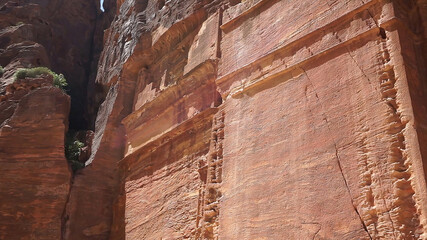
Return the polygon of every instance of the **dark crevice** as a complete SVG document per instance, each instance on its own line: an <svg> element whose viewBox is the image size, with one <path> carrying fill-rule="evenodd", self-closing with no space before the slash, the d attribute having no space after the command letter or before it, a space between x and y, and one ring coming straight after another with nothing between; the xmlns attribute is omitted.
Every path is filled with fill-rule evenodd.
<svg viewBox="0 0 427 240"><path fill-rule="evenodd" d="M92 5L96 14L92 24L89 50L89 54L86 65L78 65L84 68L84 79L81 85L78 84L78 79L70 79L71 81L75 80L75 84L73 88L69 88L69 94L74 97L71 98L72 104L69 117L69 126L64 143L65 155L69 163L72 174L70 181L70 187L62 215L61 220L61 239L66 238L67 226L69 219L69 204L74 181L78 174L81 168L84 168L85 164L91 153L93 133L97 111L102 101L94 99L101 93L101 96L105 90L103 86L95 84L98 63L103 47L103 34L105 29L109 26L113 19L112 17L115 11L115 0L104 0L105 11L101 12L99 4ZM95 102L94 106L89 104Z"/></svg>
<svg viewBox="0 0 427 240"><path fill-rule="evenodd" d="M74 176L74 174L70 179L69 187L70 186L65 204L64 203L64 207L61 218L61 239L65 239L66 225L69 219L69 216L67 212L67 207L69 203L71 195L71 190L73 186Z"/></svg>
<svg viewBox="0 0 427 240"><path fill-rule="evenodd" d="M84 79L81 85L76 84L72 87L68 88L68 92L71 97L71 107L69 117L69 125L64 144L66 157L69 163L73 173L73 178L75 172L84 167L84 163L88 159L90 154L96 115L101 101L94 100L98 93L104 94L105 90L102 86L95 84L98 61L103 48L103 35L104 31L110 24L112 20L111 13L115 12L115 2L112 0L104 0L105 9L102 13L97 5L92 5L95 12L95 18L92 23L93 25L91 31L90 44L88 47L90 52L87 61L87 65L83 66L84 74ZM88 103L96 101L95 110L91 109ZM78 82L78 79L70 79L69 82ZM93 95L87 94L91 91Z"/></svg>
<svg viewBox="0 0 427 240"><path fill-rule="evenodd" d="M90 47L89 66L85 68L86 72L86 80L85 87L84 92L85 90L84 108L83 110L85 113L84 119L85 121L85 129L89 129L94 130L90 121L93 117L88 116L88 86L90 81L95 81L95 77L91 77L97 75L92 73L93 69L92 67L95 61L96 61L96 65L97 64L99 57L95 57L95 46L103 43L96 42L97 39L95 39L97 31L97 29L101 16L101 21L102 19L102 14L97 13L95 19L94 24L91 35L91 39L92 39ZM70 127L71 129L71 124Z"/></svg>
<svg viewBox="0 0 427 240"><path fill-rule="evenodd" d="M97 111L98 104L93 108L90 104L94 95L102 88L94 87L95 83L98 61L103 48L103 37L104 31L111 23L115 9L115 1L109 0L105 0L104 4L105 8L105 12L100 11L100 2L94 2L88 5L90 8L89 12L92 12L88 28L90 37L79 39L79 36L74 37L77 39L69 41L88 41L85 43L80 42L80 47L83 43L84 49L81 51L86 51L86 55L74 60L71 64L75 64L75 69L59 64L54 63L53 69L59 72L63 72L69 81L68 93L71 97L71 106L69 120L69 129L76 130L94 130L94 121ZM62 56L65 50L57 49L53 49L55 54L62 58L62 62L68 60ZM52 21L57 21L62 18L57 13L55 18L51 17ZM63 39L59 36L54 37L58 41L67 41L67 39ZM58 7L64 7L64 2L57 6L55 12L59 12ZM77 35L80 33L76 32L71 34ZM71 33L67 32L68 36Z"/></svg>
<svg viewBox="0 0 427 240"><path fill-rule="evenodd" d="M116 8L116 2L112 0L103 0L104 12L98 12L96 17L95 24L92 34L92 40L90 58L90 66L87 73L87 77L88 81L85 89L86 93L85 104L84 108L86 125L86 129L94 130L96 117L99 108L101 104L105 98L108 91L103 85L95 82L96 81L98 62L100 58L101 54L103 50L103 44L104 30L109 27L115 15L114 15Z"/></svg>
<svg viewBox="0 0 427 240"><path fill-rule="evenodd" d="M385 29L380 27L379 29L379 33L382 39L386 39L386 33Z"/></svg>

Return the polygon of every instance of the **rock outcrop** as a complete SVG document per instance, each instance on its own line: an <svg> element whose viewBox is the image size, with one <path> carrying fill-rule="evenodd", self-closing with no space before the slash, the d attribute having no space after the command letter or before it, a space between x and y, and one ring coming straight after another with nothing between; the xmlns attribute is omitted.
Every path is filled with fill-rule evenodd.
<svg viewBox="0 0 427 240"><path fill-rule="evenodd" d="M87 101L86 90L90 79L91 63L97 61L102 48L103 29L107 28L115 7L112 1L106 1L108 11L103 15L99 9L99 2L82 0L58 1L0 0L0 65L5 71L0 76L0 164L0 239L61 239L66 221L65 207L68 200L72 181L72 174L64 154L65 133L69 127L79 130L90 127L91 113L85 106ZM14 75L19 68L31 68L40 66L48 67L59 73L63 73L68 81L68 95L52 85L52 78L48 76L32 79L16 79ZM90 149L86 146L80 156L89 155Z"/></svg>
<svg viewBox="0 0 427 240"><path fill-rule="evenodd" d="M89 111L85 108L87 101L87 89L92 62L97 62L99 53L102 49L102 42L103 30L108 26L110 17L104 17L99 8L99 1L93 0L89 1L77 0L62 1L0 0L0 65L6 69L4 79L12 80L11 77L17 68L25 68L43 66L50 68L55 72L63 73L69 81L68 87L71 101L70 127L74 129L85 129L91 127ZM6 80L2 80L3 85Z"/></svg>
<svg viewBox="0 0 427 240"><path fill-rule="evenodd" d="M70 97L58 88L52 86L52 78L41 78L39 79L25 79L8 87L7 99L0 100L0 200L0 239L60 239L62 234L61 223L65 205L68 199L71 177L71 172L64 155L64 140L68 125L68 116L70 108Z"/></svg>
<svg viewBox="0 0 427 240"><path fill-rule="evenodd" d="M105 2L108 14L96 17L92 39L69 45L84 48L91 44L92 52L99 53L100 32L112 21L111 26L104 32L103 49L96 69L98 55L93 53L90 62L84 54L79 64L86 70L85 79L74 83L89 91L70 96L86 106L70 114L85 113L70 119L83 118L87 127L94 122L94 135L85 168L76 172L70 185L59 185L71 191L55 191L69 198L59 217L50 212L49 219L63 219L60 225L40 221L56 229L62 228L62 239L399 239L427 239L427 102L427 76L425 68L427 57L427 0L372 0L354 1L221 0L157 1L118 0ZM14 69L20 64L51 63L56 71L53 56L62 56L61 45L47 48L44 44L21 37L27 24L8 27L8 38L18 41L0 53L0 65L8 55L23 61L9 61L2 82L9 83ZM11 121L20 107L14 103L13 107L3 107L1 121ZM11 134L0 137L0 143L20 138ZM22 8L17 7L9 15L18 17ZM18 124L35 124L28 116ZM24 174L15 184L28 184ZM4 172L9 175L17 165L11 164ZM15 159L18 153L5 154L6 159ZM56 168L52 174L69 178ZM47 134L31 129L30 136ZM52 89L41 86L34 92ZM1 98L12 99L12 93ZM25 211L20 219L28 219ZM31 238L30 232L21 235ZM10 210L17 206L7 205Z"/></svg>

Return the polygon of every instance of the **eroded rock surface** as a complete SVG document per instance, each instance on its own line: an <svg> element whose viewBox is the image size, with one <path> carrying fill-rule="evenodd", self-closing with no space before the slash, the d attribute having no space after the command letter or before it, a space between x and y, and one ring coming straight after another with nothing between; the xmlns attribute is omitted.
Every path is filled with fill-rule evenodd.
<svg viewBox="0 0 427 240"><path fill-rule="evenodd" d="M60 239L62 232L62 217L69 193L70 188L71 172L64 155L64 140L68 125L68 117L70 106L70 97L58 88L52 86L52 78L47 78L21 80L19 84L15 84L16 89L8 95L7 99L0 100L0 179L0 239Z"/></svg>
<svg viewBox="0 0 427 240"><path fill-rule="evenodd" d="M0 239L62 239L65 222L65 207L69 197L71 182L71 172L64 154L65 134L69 126L78 130L89 126L91 112L85 107L87 101L86 93L92 61L96 63L102 48L103 31L111 20L111 12L101 14L98 1L60 1L0 0L0 64L5 70L0 76L0 161L2 165L0 172ZM71 116L70 114L70 97L59 89L52 86L52 78L48 76L32 79L15 79L15 72L21 68L31 68L41 66L47 67L58 73L63 73L68 81L68 92L71 96ZM81 158L89 158L90 150L87 146L81 154ZM106 1L106 8L114 13L114 4L110 1Z"/></svg>
<svg viewBox="0 0 427 240"><path fill-rule="evenodd" d="M104 46L96 71L89 74L88 99L86 106L87 118L93 118L96 111L95 130L86 167L75 174L63 218L63 239L358 239L425 239L427 235L426 139L427 133L426 79L425 66L427 55L427 1L379 0L354 1L264 0L231 1L193 0L150 1L118 0L115 9L113 1L106 1L107 8L116 10L111 26L104 33ZM18 41L2 52L0 56L15 56L16 62L7 66L3 81L11 81L11 70L23 62L34 64L36 54L43 63L52 62L50 49L35 41L23 41L21 35L28 32L26 24L8 27L8 37ZM114 16L110 12L95 24L93 43L100 41L100 32ZM4 108L2 121L11 117L19 106L12 103ZM12 3L6 3L15 17L24 11ZM97 57L95 53L91 61L79 62L93 71ZM1 99L10 99L21 92L9 90ZM42 9L34 5L30 20Z"/></svg>
<svg viewBox="0 0 427 240"><path fill-rule="evenodd" d="M426 191L423 152L423 119L426 114L420 86L426 81L422 75L425 56L417 49L422 48L423 31L419 13L426 6L416 1L331 1L314 4L310 1L261 1L223 2L218 8L195 11L176 21L162 20L156 25L157 17L167 11L174 20L174 0L163 6L152 5L154 1L129 7L132 1L123 1L118 19L107 33L107 46L99 63L98 81L110 86L117 105L120 115L116 114L111 103L104 106L111 118L123 128L126 143L123 147L123 158L119 163L118 197L114 209L112 233L115 238L218 239L422 239L426 230ZM120 26L132 29L132 15L139 7L151 15L137 14L139 27L134 31L116 30ZM109 122L104 122L95 134L99 136L109 132ZM200 122L211 123L210 135L200 127ZM122 95L134 95L132 101ZM186 143L198 137L191 146ZM116 45L123 46L119 52Z"/></svg>
<svg viewBox="0 0 427 240"><path fill-rule="evenodd" d="M11 81L17 68L26 68L44 66L49 68L56 72L64 74L69 84L68 88L72 103L70 116L71 128L76 129L86 129L91 127L90 121L93 117L89 114L95 114L86 108L87 101L87 87L90 79L91 63L97 63L99 54L102 49L102 43L103 29L107 28L111 17L105 16L99 9L99 1L93 0L89 1L77 0L64 1L0 0L0 65L6 69L3 82L7 80ZM114 12L111 1L105 1L109 11ZM92 85L94 78L92 76Z"/></svg>

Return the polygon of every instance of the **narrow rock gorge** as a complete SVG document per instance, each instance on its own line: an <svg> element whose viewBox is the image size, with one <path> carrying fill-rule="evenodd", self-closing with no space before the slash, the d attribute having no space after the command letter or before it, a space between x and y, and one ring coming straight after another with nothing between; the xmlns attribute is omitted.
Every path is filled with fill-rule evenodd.
<svg viewBox="0 0 427 240"><path fill-rule="evenodd" d="M0 239L62 239L66 240L181 239L427 239L427 0L329 0L325 1L291 0L105 0L103 13L97 0L0 0L0 191ZM20 77L21 70L47 67L54 73ZM56 72L67 79L68 84L63 91L56 84ZM75 148L77 152L70 161L69 150Z"/></svg>

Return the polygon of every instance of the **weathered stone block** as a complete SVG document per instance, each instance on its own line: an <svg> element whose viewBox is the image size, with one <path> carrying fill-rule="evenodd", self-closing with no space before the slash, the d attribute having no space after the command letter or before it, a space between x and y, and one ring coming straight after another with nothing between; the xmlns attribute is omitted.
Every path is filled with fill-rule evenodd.
<svg viewBox="0 0 427 240"><path fill-rule="evenodd" d="M199 31L197 35L194 39L191 45L190 49L188 53L188 61L184 69L184 75L188 73L198 66L206 61L216 61L218 56L218 50L219 31L220 17L218 12L208 18L201 26Z"/></svg>

